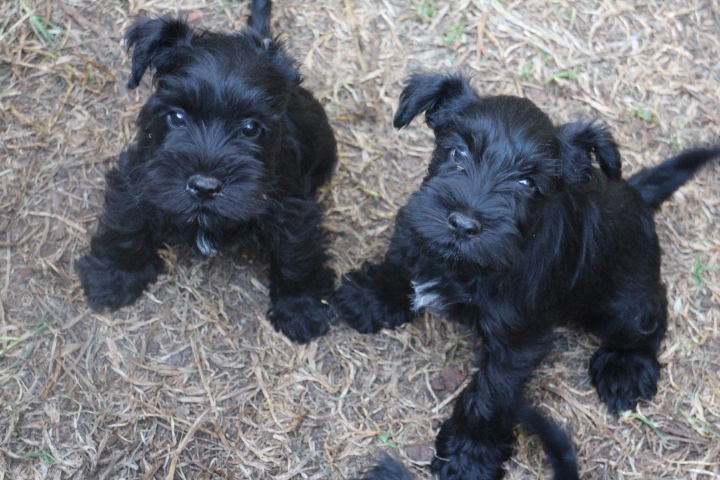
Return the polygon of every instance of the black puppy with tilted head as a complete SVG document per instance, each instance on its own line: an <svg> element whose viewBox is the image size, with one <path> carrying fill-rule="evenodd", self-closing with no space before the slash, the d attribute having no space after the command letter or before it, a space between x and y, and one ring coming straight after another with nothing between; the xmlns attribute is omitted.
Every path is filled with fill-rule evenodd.
<svg viewBox="0 0 720 480"><path fill-rule="evenodd" d="M410 321L418 310L426 309L467 325L483 340L477 354L478 370L458 399L451 417L443 423L436 441L437 456L431 467L444 480L495 479L503 477L501 464L510 456L515 438L513 427L524 413L519 400L530 375L550 349L556 325L577 325L603 340L590 362L590 376L602 400L614 411L633 409L639 399L650 399L656 392L660 368L656 355L667 327L666 294L660 275L660 251L652 213L703 164L720 154L720 149L687 151L626 181L621 179L621 162L616 144L607 130L597 124L578 122L557 126L529 100L510 96L479 97L462 76L419 74L411 77L403 92L394 125L401 129L422 111L436 136L436 147L423 184L399 212L389 250L381 264L366 263L360 270L346 274L333 299L334 308L343 320L360 332L373 332Z"/></svg>
<svg viewBox="0 0 720 480"><path fill-rule="evenodd" d="M154 68L154 92L139 114L137 140L121 155L117 167L108 172L105 205L98 233L92 238L90 254L76 262L81 281L91 307L116 309L134 302L157 276L163 264L156 250L167 237L179 238L204 255L214 254L220 247L235 244L260 248L269 257L270 269L271 324L294 341L305 342L329 330L329 310L325 299L333 290L334 274L326 264L325 235L320 226L322 209L315 199L316 189L330 178L336 163L336 144L323 107L301 84L296 64L285 52L282 44L270 36L270 1L254 0L247 28L239 33L223 34L196 30L180 17L141 18L129 30L125 39L132 52L132 75L127 87L136 88L147 68Z"/></svg>

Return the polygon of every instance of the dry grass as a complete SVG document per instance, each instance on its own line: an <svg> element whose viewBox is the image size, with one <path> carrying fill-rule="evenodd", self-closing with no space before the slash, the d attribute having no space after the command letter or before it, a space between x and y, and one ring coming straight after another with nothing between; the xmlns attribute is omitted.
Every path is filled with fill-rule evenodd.
<svg viewBox="0 0 720 480"><path fill-rule="evenodd" d="M457 327L430 317L377 336L360 336L340 326L309 346L295 346L273 331L263 316L268 306L265 269L254 257L199 259L174 246L164 252L169 271L135 306L107 316L87 310L72 263L87 249L102 203L104 173L134 134L133 121L149 87L128 92L124 85L129 69L120 38L134 15L142 9L158 12L200 8L205 14L200 26L226 31L243 25L248 2L143 0L20 0L0 3L0 438L0 479L123 478L128 479L345 478L356 473L379 448L397 453L409 463L410 446L431 442L441 419L449 415L451 390L433 391L444 367L466 373L471 368L472 340ZM277 0L274 24L301 63L307 84L324 102L339 140L341 162L332 184L323 191L337 269L342 273L384 252L395 212L420 181L433 141L420 121L398 134L389 126L404 76L416 68L471 71L480 92L522 94L538 103L560 122L582 115L606 120L623 147L626 175L682 147L720 139L720 2L716 0L640 0L636 2L443 0ZM568 332L538 372L530 390L537 404L573 434L584 479L706 479L720 476L720 273L717 269L720 252L720 168L713 165L675 195L658 216L672 321L662 352L663 373L657 397L627 417L607 415L585 374L593 340ZM551 478L536 441L523 437L509 467L509 479ZM428 479L427 464L415 462L416 472Z"/></svg>

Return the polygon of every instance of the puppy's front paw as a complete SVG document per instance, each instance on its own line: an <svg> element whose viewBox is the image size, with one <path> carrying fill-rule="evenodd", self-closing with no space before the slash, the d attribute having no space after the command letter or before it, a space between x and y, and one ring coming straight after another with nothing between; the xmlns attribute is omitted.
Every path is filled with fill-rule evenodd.
<svg viewBox="0 0 720 480"><path fill-rule="evenodd" d="M341 320L360 333L375 333L384 328L393 328L411 320L408 298L390 299L393 292L381 291L372 283L372 279L362 271L354 271L345 275L340 286L333 296L332 301L333 308Z"/></svg>
<svg viewBox="0 0 720 480"><path fill-rule="evenodd" d="M482 480L499 480L505 475L501 464L509 458L512 452L512 441L500 442L473 438L470 432L466 430L470 427L456 425L452 418L444 422L436 440L436 455L431 466L433 472L442 480L465 480L469 479Z"/></svg>
<svg viewBox="0 0 720 480"><path fill-rule="evenodd" d="M310 296L301 296L297 297L281 297L273 304L269 313L270 320L275 328L297 343L305 343L324 334L329 330L330 320L330 309L318 299Z"/></svg>
<svg viewBox="0 0 720 480"><path fill-rule="evenodd" d="M602 347L593 356L590 363L590 373L592 382L596 388L601 399L607 404L610 411L617 412L634 409L639 399L650 399L656 394L658 381L660 373L660 365L654 354L632 350L617 350Z"/></svg>
<svg viewBox="0 0 720 480"><path fill-rule="evenodd" d="M94 310L99 311L106 307L112 310L116 310L132 303L139 297L149 284L157 278L158 270L152 263L147 263L140 269L129 271L118 268L109 260L92 256L86 256L76 261L76 268L90 305Z"/></svg>

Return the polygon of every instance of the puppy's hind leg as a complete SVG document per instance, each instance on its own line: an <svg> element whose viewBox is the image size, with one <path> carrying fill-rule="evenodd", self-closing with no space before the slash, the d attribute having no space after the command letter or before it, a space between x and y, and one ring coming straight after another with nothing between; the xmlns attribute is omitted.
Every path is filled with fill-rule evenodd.
<svg viewBox="0 0 720 480"><path fill-rule="evenodd" d="M519 420L528 420L527 416L521 416L528 411L518 411L518 398L522 398L525 383L550 347L550 335L539 328L535 339L503 337L499 328L496 336L485 338L478 353L479 367L468 387L460 394L454 408L452 416L442 424L436 440L436 457L432 463L432 470L442 480L500 480L504 475L502 465L511 455L515 441L514 427ZM566 471L573 472L573 463L568 464L563 451L559 457L553 457L559 450L550 450L550 457L561 460L554 466L571 465ZM546 440L546 431L540 431L541 439ZM538 428L537 418L529 418L536 421L532 426Z"/></svg>
<svg viewBox="0 0 720 480"><path fill-rule="evenodd" d="M612 412L617 412L634 409L639 399L649 400L656 394L660 371L660 365L657 359L657 353L662 339L667 329L667 304L664 289L660 284L653 293L645 292L641 295L626 296L625 301L614 300L603 313L606 322L595 333L599 334L603 341L602 347L595 352L590 362L590 371L591 379L601 398Z"/></svg>

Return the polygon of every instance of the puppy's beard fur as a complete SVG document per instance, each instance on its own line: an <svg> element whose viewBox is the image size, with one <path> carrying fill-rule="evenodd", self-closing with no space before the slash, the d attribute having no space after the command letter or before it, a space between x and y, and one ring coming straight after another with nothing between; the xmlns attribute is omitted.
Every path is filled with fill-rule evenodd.
<svg viewBox="0 0 720 480"><path fill-rule="evenodd" d="M217 132L218 128L188 128L187 137L180 139L178 135L168 134L151 158L138 168L136 173L139 178L140 194L144 200L170 216L178 224L196 224L203 229L216 229L227 228L257 217L269 207L267 174L264 162L252 155L252 149L238 141L234 141ZM203 199L192 194L187 187L188 178L197 173L212 176L222 183L222 190L216 197Z"/></svg>
<svg viewBox="0 0 720 480"><path fill-rule="evenodd" d="M500 212L496 212L491 216L486 214L481 230L478 234L465 238L459 237L450 230L448 223L448 215L454 210L443 207L449 203L454 204L462 203L452 197L452 191L444 192L442 200L438 199L435 190L426 184L410 200L407 208L409 213L411 226L419 236L418 242L422 244L429 254L451 268L469 273L479 274L510 269L521 257L523 239L520 228L514 223L508 211L504 219Z"/></svg>

